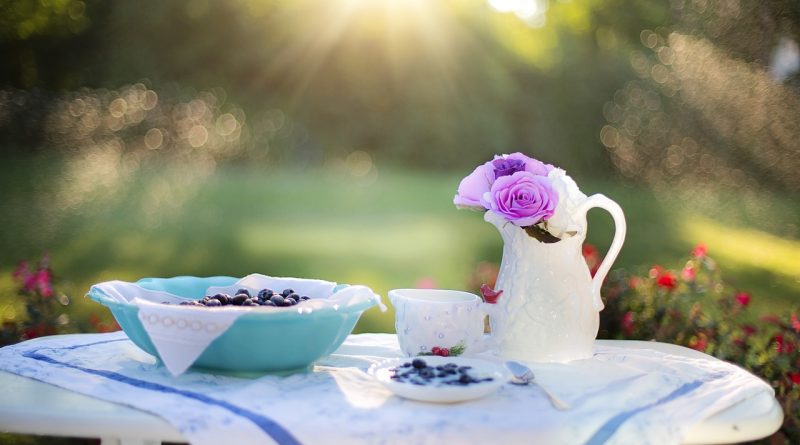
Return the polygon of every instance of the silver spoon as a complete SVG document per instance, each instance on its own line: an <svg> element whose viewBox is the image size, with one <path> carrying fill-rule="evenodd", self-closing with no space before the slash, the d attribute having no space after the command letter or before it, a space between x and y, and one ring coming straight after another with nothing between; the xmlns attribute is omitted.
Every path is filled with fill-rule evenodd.
<svg viewBox="0 0 800 445"><path fill-rule="evenodd" d="M530 368L516 361L505 361L506 366L512 374L511 384L524 385L533 384L537 385L548 398L554 407L559 410L566 410L570 408L569 405L559 399L536 382L534 373Z"/></svg>

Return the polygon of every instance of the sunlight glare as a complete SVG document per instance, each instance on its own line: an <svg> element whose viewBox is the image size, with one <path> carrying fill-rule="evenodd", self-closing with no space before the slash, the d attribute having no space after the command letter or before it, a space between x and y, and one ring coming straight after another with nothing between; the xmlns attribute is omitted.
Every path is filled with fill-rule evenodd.
<svg viewBox="0 0 800 445"><path fill-rule="evenodd" d="M489 5L496 11L502 13L513 13L519 18L532 26L543 26L545 14L547 7L546 0L488 0Z"/></svg>

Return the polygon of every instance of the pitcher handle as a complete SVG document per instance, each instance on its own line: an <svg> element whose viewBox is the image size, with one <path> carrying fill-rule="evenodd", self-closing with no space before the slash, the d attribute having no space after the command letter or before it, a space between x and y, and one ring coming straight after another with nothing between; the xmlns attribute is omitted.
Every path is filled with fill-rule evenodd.
<svg viewBox="0 0 800 445"><path fill-rule="evenodd" d="M601 287L613 263L616 259L622 247L626 234L626 224L624 214L621 208L616 202L601 194L595 194L586 199L579 208L584 212L588 212L592 208L602 208L612 215L615 226L615 233L611 244L605 257L592 280L592 285L593 305L596 310L601 311L604 307L600 293Z"/></svg>

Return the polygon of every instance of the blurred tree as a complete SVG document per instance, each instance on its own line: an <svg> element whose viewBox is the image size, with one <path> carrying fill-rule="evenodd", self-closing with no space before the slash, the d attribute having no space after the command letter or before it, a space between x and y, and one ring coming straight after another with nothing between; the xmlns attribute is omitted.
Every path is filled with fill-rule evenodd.
<svg viewBox="0 0 800 445"><path fill-rule="evenodd" d="M367 151L379 160L436 168L471 165L493 153L524 150L580 174L608 174L613 165L631 177L642 177L644 163L620 161L631 157L613 141L631 140L636 155L657 165L674 142L650 136L651 145L642 144L645 115L614 110L629 108L630 79L658 77L675 66L641 61L679 53L667 40L672 32L715 39L723 56L766 62L776 37L797 26L797 5L787 0L761 3L745 0L673 2L620 0L522 1L333 0L328 2L267 0L93 1L21 2L0 3L0 48L13 62L0 68L0 85L29 89L74 90L81 86L114 89L140 81L155 90L180 91L188 102L194 92L213 89L221 100L240 104L247 117L250 149L241 151L271 161L321 162L325 158L342 157L355 150ZM670 107L685 119L674 124L678 127L702 122L675 105L661 83L654 81L643 91L646 111L658 118ZM730 25L739 19L747 23L747 35ZM737 134L737 145L752 145L753 139ZM752 162L740 150L731 162ZM38 102L46 115L49 92ZM278 137L272 137L277 115L281 124ZM613 153L613 164L597 136ZM645 57L641 42L655 52ZM761 34L758 24L763 22L769 31ZM257 135L270 133L269 144ZM726 107L723 99L713 107Z"/></svg>
<svg viewBox="0 0 800 445"><path fill-rule="evenodd" d="M638 77L616 93L604 110L609 124L600 132L603 143L611 150L615 164L624 175L661 187L679 185L701 198L706 198L697 186L721 186L750 199L758 207L757 194L775 188L793 192L800 190L800 150L795 146L800 134L800 89L797 84L800 79L800 7L795 1L713 0L698 2L676 0L671 3L674 22L668 27L642 30L641 35L642 48L631 53L630 62Z"/></svg>

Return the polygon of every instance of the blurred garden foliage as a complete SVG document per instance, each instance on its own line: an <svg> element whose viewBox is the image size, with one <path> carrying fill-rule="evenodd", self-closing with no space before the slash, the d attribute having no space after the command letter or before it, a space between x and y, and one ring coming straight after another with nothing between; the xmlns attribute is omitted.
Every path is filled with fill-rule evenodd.
<svg viewBox="0 0 800 445"><path fill-rule="evenodd" d="M627 177L656 186L701 180L754 193L765 187L797 191L800 153L790 146L800 135L797 63L800 8L791 0L567 1L404 1L392 0L274 1L264 0L145 2L81 0L19 0L0 4L0 52L8 62L0 66L0 130L5 150L28 151L109 143L102 133L115 133L110 149L165 148L181 138L196 148L222 141L237 150L218 150L210 154L274 163L288 162L321 166L329 159L362 150L382 162L437 168L470 165L492 153L526 149L573 172L604 176L616 169ZM163 127L172 110L207 121L177 129ZM138 108L130 89L150 94Z"/></svg>
<svg viewBox="0 0 800 445"><path fill-rule="evenodd" d="M263 0L144 2L81 0L18 0L0 5L0 51L7 62L0 67L0 84L11 89L0 100L0 134L20 151L72 145L70 138L51 137L51 124L63 101L89 95L113 113L109 103L139 82L161 100L190 102L211 93L217 106L229 106L242 111L237 120L247 131L239 154L266 161L322 165L326 159L361 149L381 161L436 168L470 165L490 154L526 148L574 173L607 174L615 167L627 176L647 180L715 170L734 183L755 182L796 190L797 154L787 146L798 134L796 114L797 72L777 81L768 76L770 55L781 41L797 42L800 12L795 1L718 0L518 2L516 12L499 13L492 9L513 9L515 2L391 0L277 1ZM154 127L152 120L144 119L133 129L139 139ZM599 144L601 135L612 156ZM768 171L770 179L753 179Z"/></svg>

